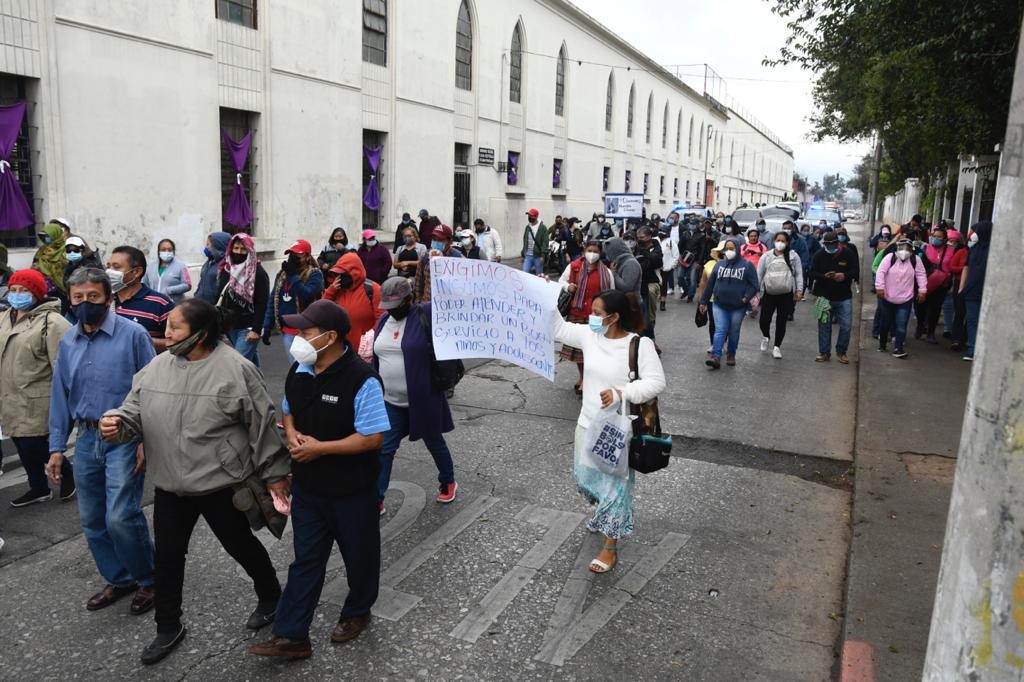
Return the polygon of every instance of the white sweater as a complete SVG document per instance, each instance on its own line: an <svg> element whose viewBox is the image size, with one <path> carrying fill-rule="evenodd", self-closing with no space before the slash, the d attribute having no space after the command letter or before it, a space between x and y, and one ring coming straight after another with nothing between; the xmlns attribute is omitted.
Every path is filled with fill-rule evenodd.
<svg viewBox="0 0 1024 682"><path fill-rule="evenodd" d="M591 420L601 409L600 392L607 389L620 389L629 403L642 403L652 399L662 392L666 385L663 368L651 338L641 338L637 358L639 380L629 382L629 347L633 334L614 340L592 332L587 325L568 323L558 316L555 326L555 338L558 342L582 349L585 361L582 408L578 420L578 426L585 428L589 427Z"/></svg>

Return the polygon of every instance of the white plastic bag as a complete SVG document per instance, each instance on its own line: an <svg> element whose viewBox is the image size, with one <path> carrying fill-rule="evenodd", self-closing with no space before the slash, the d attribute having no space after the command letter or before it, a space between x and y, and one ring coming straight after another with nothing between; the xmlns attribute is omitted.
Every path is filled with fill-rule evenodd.
<svg viewBox="0 0 1024 682"><path fill-rule="evenodd" d="M629 443L632 435L631 422L627 403L620 400L605 408L601 409L593 419L586 432L581 457L582 464L605 474L621 478L629 477L628 456Z"/></svg>

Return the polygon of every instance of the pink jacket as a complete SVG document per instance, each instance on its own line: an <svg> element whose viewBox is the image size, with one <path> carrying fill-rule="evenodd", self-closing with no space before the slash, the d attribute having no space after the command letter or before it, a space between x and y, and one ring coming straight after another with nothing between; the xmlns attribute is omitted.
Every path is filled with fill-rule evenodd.
<svg viewBox="0 0 1024 682"><path fill-rule="evenodd" d="M877 290L884 291L885 300L894 304L904 304L915 296L914 285L916 279L919 294L927 294L927 279L923 263L920 258L909 258L905 261L901 261L893 255L883 256L875 277L875 286Z"/></svg>

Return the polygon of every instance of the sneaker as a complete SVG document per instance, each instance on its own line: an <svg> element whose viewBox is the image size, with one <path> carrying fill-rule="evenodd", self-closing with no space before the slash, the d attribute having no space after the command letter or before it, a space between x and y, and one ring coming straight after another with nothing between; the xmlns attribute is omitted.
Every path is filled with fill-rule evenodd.
<svg viewBox="0 0 1024 682"><path fill-rule="evenodd" d="M385 506L383 502L378 503L379 516L383 516L386 514L386 510Z"/></svg>
<svg viewBox="0 0 1024 682"><path fill-rule="evenodd" d="M900 349L896 349L892 354L892 358L902 359L908 357L908 353L904 350Z"/></svg>
<svg viewBox="0 0 1024 682"><path fill-rule="evenodd" d="M760 345L760 352L768 352L770 340L769 337L762 337Z"/></svg>
<svg viewBox="0 0 1024 682"><path fill-rule="evenodd" d="M24 494L10 502L10 506L14 508L21 508L36 503L46 502L52 499L52 492L48 489L44 491L36 491L30 490Z"/></svg>
<svg viewBox="0 0 1024 682"><path fill-rule="evenodd" d="M938 344L938 340L935 335L928 335L926 339L926 342L930 344Z"/></svg>
<svg viewBox="0 0 1024 682"><path fill-rule="evenodd" d="M953 342L950 347L951 351L958 352L963 350L963 345L959 342Z"/></svg>
<svg viewBox="0 0 1024 682"><path fill-rule="evenodd" d="M773 358L776 359L782 359L782 354L780 349L778 346L774 346L772 353Z"/></svg>
<svg viewBox="0 0 1024 682"><path fill-rule="evenodd" d="M964 355L962 358L963 361L972 362L974 358L970 355Z"/></svg>
<svg viewBox="0 0 1024 682"><path fill-rule="evenodd" d="M887 351L887 347L884 345L879 345L878 349L877 347L878 352L883 352L883 353Z"/></svg>
<svg viewBox="0 0 1024 682"><path fill-rule="evenodd" d="M666 302L663 300L660 301L659 311L664 312L666 311Z"/></svg>
<svg viewBox="0 0 1024 682"><path fill-rule="evenodd" d="M839 363L845 365L849 364L849 359L845 353L837 353L837 358Z"/></svg>
<svg viewBox="0 0 1024 682"><path fill-rule="evenodd" d="M727 354L726 359L726 365L731 366L735 366L736 363L735 356L730 354Z"/></svg>
<svg viewBox="0 0 1024 682"><path fill-rule="evenodd" d="M818 353L815 359L815 362L827 362L831 359L829 354Z"/></svg>
<svg viewBox="0 0 1024 682"><path fill-rule="evenodd" d="M453 482L449 483L441 483L439 487L439 493L436 499L437 502L446 504L454 501L455 499L458 486L457 482Z"/></svg>
<svg viewBox="0 0 1024 682"><path fill-rule="evenodd" d="M76 495L76 486L73 474L64 476L61 478L59 499L64 502L71 500Z"/></svg>
<svg viewBox="0 0 1024 682"><path fill-rule="evenodd" d="M667 295L670 296L674 294L674 289L670 288L667 291Z"/></svg>
<svg viewBox="0 0 1024 682"><path fill-rule="evenodd" d="M719 358L713 354L709 354L709 355L705 362L706 365L713 370L717 370L720 369L721 365Z"/></svg>

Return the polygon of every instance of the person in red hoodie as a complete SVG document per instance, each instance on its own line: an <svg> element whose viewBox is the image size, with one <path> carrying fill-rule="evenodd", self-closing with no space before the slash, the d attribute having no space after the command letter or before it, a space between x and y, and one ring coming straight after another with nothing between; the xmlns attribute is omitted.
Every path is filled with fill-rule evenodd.
<svg viewBox="0 0 1024 682"><path fill-rule="evenodd" d="M338 275L324 293L323 299L332 301L344 309L348 315L351 323L351 328L346 338L353 351L357 352L360 346L360 340L366 332L374 328L377 320L382 314L379 307L381 294L380 285L367 279L365 267L357 254L351 251L345 253L330 271Z"/></svg>
<svg viewBox="0 0 1024 682"><path fill-rule="evenodd" d="M944 306L943 311L944 323L948 317L952 351L961 351L966 337L964 302L959 290L964 268L966 267L970 250L963 242L962 235L957 231L951 230L947 233L950 244L955 245L955 250L949 264L953 279L949 295L952 299L952 313L948 306Z"/></svg>

